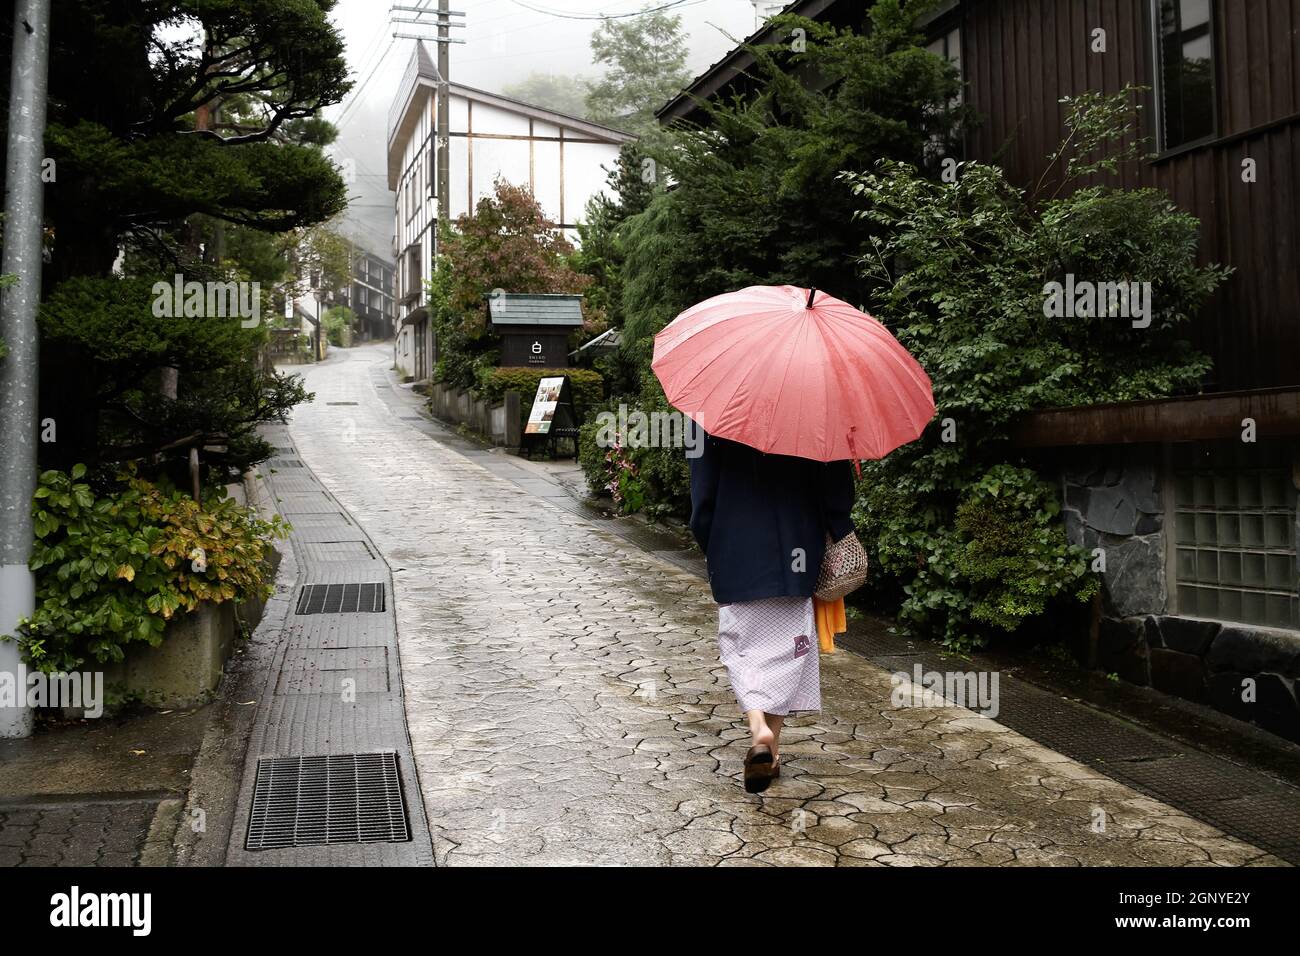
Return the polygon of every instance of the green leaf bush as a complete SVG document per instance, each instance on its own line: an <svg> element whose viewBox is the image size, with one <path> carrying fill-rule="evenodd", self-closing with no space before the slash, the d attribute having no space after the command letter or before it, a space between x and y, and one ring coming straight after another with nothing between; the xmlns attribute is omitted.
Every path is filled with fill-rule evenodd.
<svg viewBox="0 0 1300 956"><path fill-rule="evenodd" d="M452 387L474 388L482 371L496 366L501 340L489 321L488 298L497 288L510 293L583 294L593 282L592 277L575 270L569 263L574 251L556 224L548 220L530 189L496 180L493 196L480 198L471 215L460 216L454 224L442 223L440 234L445 233L431 276L426 280L427 307L438 345L434 378ZM572 333L569 346L574 347L606 328L604 314L583 302L584 325Z"/></svg>
<svg viewBox="0 0 1300 956"><path fill-rule="evenodd" d="M30 564L37 577L36 611L9 638L18 641L29 664L45 672L71 671L90 661L101 664L123 661L125 646L136 641L156 646L162 642L166 623L178 612L189 612L203 604L266 598L271 592L268 553L272 540L287 535L287 526L278 515L267 521L228 497L214 495L202 504L177 489L168 489L127 473L102 488L93 488L83 464L68 472L46 471L40 477L33 504L36 541Z"/></svg>
<svg viewBox="0 0 1300 956"><path fill-rule="evenodd" d="M607 412L617 415L620 404L625 404L629 415L639 411L649 416L656 412L673 413L657 381L645 382L641 396L618 396L591 410L581 429L578 458L589 488L594 494L609 494L623 513L642 512L653 517L672 515L687 517L690 509L689 464L682 447L639 447L630 443L630 435L614 435L612 442L602 444L600 413Z"/></svg>
<svg viewBox="0 0 1300 956"><path fill-rule="evenodd" d="M919 440L863 467L856 517L861 538L874 553L876 569L894 580L901 595L900 621L908 631L960 648L982 645L999 632L1016 633L1044 613L1095 595L1098 584L1087 568L1089 554L1067 543L1056 490L1040 480L1010 438L1017 420L1036 409L1154 398L1196 389L1212 363L1185 340L1182 328L1226 277L1227 270L1197 263L1198 223L1155 189L1129 191L1068 180L1116 170L1106 163L1067 163L1067 179L1048 197L1013 188L996 166L961 163L955 184L934 182L907 164L883 161L875 172L844 177L864 205L861 216L884 234L862 261L864 275L876 280L872 310L928 372L933 382L937 416ZM1069 275L1095 282L1151 282L1152 312L1149 328L1135 328L1129 319L1107 314L1089 318L1048 318L1044 311L1047 284ZM1090 97L1071 102L1066 124L1086 149L1120 138L1128 91L1115 97Z"/></svg>

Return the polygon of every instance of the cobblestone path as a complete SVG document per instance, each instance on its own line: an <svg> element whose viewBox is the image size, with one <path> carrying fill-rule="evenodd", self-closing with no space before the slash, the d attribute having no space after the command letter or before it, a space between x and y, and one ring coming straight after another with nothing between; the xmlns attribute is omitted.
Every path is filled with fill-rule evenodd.
<svg viewBox="0 0 1300 956"><path fill-rule="evenodd" d="M291 431L302 457L367 530L393 569L402 667L412 742L439 864L938 865L1269 865L1281 861L960 707L893 708L889 673L845 651L822 657L824 713L792 721L783 737L783 776L765 795L746 795L739 782L746 734L716 653L716 615L705 582L532 495L412 427L379 399L371 370L392 364L387 347L345 350L303 373L317 401L296 411Z"/></svg>

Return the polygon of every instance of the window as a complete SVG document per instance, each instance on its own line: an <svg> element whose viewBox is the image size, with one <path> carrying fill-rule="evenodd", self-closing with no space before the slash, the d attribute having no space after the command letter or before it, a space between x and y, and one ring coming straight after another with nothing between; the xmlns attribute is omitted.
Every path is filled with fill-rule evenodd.
<svg viewBox="0 0 1300 956"><path fill-rule="evenodd" d="M1160 148L1167 150L1211 138L1216 134L1213 0L1154 0L1157 74L1155 87Z"/></svg>
<svg viewBox="0 0 1300 956"><path fill-rule="evenodd" d="M1300 628L1296 548L1296 488L1292 478L1292 451L1286 443L1256 445L1236 442L1212 445L1175 445L1174 485L1177 609L1178 614L1274 627Z"/></svg>
<svg viewBox="0 0 1300 956"><path fill-rule="evenodd" d="M962 70L960 29L954 28L939 36L927 45L927 51L944 59L955 68L958 75L959 85L956 95L949 100L948 107L951 111L963 103L964 76ZM933 165L950 155L959 144L948 142L936 133L926 143L924 153L927 163ZM935 114L941 112L938 108L926 111Z"/></svg>
<svg viewBox="0 0 1300 956"><path fill-rule="evenodd" d="M964 84L964 74L962 70L961 49L961 37L959 29L954 28L928 44L926 48L929 52L945 59L956 69L959 78ZM962 93L960 89L953 101L954 105L962 102Z"/></svg>

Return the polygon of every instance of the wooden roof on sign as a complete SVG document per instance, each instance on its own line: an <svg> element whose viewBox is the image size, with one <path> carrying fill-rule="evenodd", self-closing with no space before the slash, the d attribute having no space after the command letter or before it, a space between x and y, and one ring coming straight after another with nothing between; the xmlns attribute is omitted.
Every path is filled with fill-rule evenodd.
<svg viewBox="0 0 1300 956"><path fill-rule="evenodd" d="M488 296L489 313L493 326L543 326L576 327L584 322L581 308L582 296L574 294L530 294L497 292Z"/></svg>

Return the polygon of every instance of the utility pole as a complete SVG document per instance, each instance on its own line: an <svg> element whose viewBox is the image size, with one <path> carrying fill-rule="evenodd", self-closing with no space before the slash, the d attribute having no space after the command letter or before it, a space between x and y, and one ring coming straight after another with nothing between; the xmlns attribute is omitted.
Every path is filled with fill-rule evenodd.
<svg viewBox="0 0 1300 956"><path fill-rule="evenodd" d="M404 23L437 28L436 37L415 33L394 32L392 36L434 42L438 48L436 65L438 74L436 97L436 118L434 136L436 176L436 205L438 221L435 227L435 250L443 238L440 234L443 222L450 219L450 167L449 156L450 130L449 50L451 44L466 41L451 38L449 32L452 27L463 28L465 24L452 19L465 17L465 12L450 10L450 0L438 0L437 10L424 4L430 0L422 0L418 6L394 6L390 8L390 20L394 23ZM393 12L413 14L409 17L391 16ZM435 20L425 20L424 16L433 16Z"/></svg>
<svg viewBox="0 0 1300 956"><path fill-rule="evenodd" d="M439 0L438 19L438 49L437 66L439 75L437 113L437 148L435 161L437 169L437 207L439 220L436 228L440 234L444 223L449 220L450 207L449 184L449 125L450 107L449 76L449 18L451 14L448 0ZM445 237L439 234L436 245L440 246Z"/></svg>
<svg viewBox="0 0 1300 956"><path fill-rule="evenodd" d="M0 292L0 334L9 352L0 362L0 431L8 448L0 458L0 635L14 634L19 620L32 614L35 607L35 574L29 569L34 530L31 510L37 474L39 344L36 317L40 297L43 233L43 195L42 168L48 85L50 0L15 0L6 161L2 274L14 276L17 282ZM26 684L18 644L0 640L0 682L9 681L14 699L0 703L0 737L25 737L31 735L33 714L26 704Z"/></svg>

